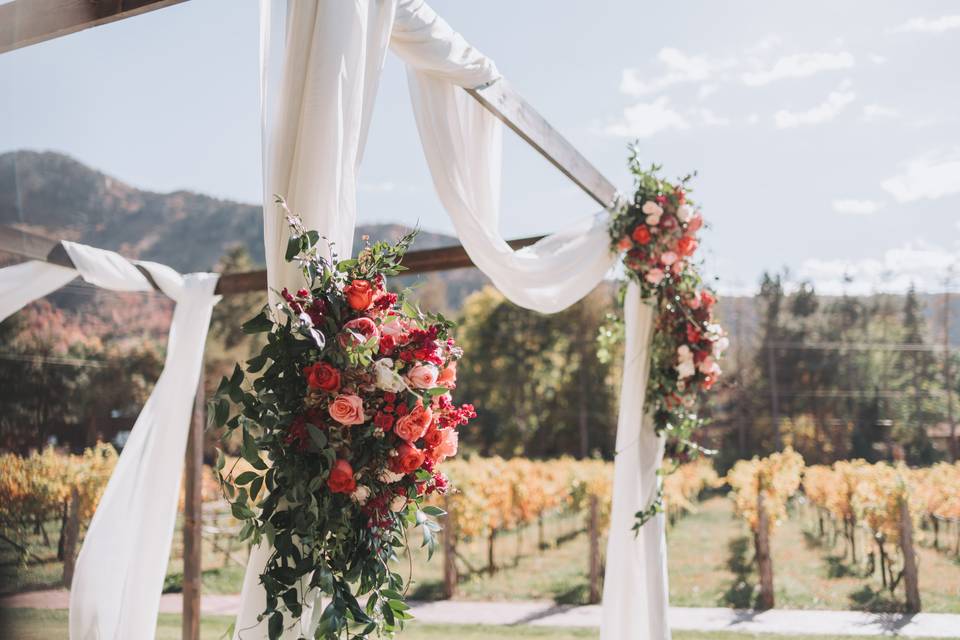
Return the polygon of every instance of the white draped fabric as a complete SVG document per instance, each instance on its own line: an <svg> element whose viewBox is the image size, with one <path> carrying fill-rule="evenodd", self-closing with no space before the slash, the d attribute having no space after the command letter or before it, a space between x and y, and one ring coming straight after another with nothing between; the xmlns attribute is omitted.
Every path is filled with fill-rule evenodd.
<svg viewBox="0 0 960 640"><path fill-rule="evenodd" d="M89 527L77 561L70 596L70 636L72 640L118 640L131 638L154 639L160 597L174 531L187 432L202 365L204 346L214 303L217 275L208 273L179 274L165 265L139 261L159 288L176 302L163 372L137 419ZM141 271L119 254L69 242L62 242L76 270L42 262L28 262L0 269L0 320L7 317L31 301L43 297L80 275L86 282L117 291L150 291L153 287Z"/></svg>
<svg viewBox="0 0 960 640"><path fill-rule="evenodd" d="M355 182L387 44L406 62L416 121L437 193L471 259L513 303L542 312L556 312L578 301L600 282L615 262L606 231L606 212L589 217L527 248L513 252L498 231L501 164L501 124L460 88L477 88L500 78L494 64L460 37L421 0L288 0L286 5L263 0L261 56L265 192L264 218L268 279L272 287L299 285L296 274L284 261L285 222L272 201L273 194L282 195L307 226L334 240L341 256L349 254L356 217ZM663 441L644 418L644 396L649 364L648 349L652 326L652 309L641 302L636 285L629 288L625 306L627 345L618 429L613 510L608 544L601 637L605 640L633 638L669 639L663 517L657 517L642 528L638 538L631 531L634 513L648 506L656 494ZM257 579L271 551L265 547L254 550L246 572L236 638L259 640L266 637L265 626L255 622L266 601ZM285 30L277 30L271 17L285 12ZM300 630L294 625L288 632L292 639Z"/></svg>

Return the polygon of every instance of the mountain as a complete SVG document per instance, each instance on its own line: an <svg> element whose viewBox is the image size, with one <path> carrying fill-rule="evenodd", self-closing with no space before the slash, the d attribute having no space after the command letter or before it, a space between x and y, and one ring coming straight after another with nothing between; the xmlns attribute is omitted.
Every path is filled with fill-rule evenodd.
<svg viewBox="0 0 960 640"><path fill-rule="evenodd" d="M68 239L119 252L128 257L162 262L182 272L211 270L227 250L237 245L243 245L257 265L264 263L261 214L262 206L214 198L189 191L158 193L141 190L87 166L68 156L53 152L16 151L0 155L0 223L60 239ZM486 279L474 269L462 269L420 278L445 290L442 305L449 310L457 308L467 294L483 286ZM410 229L396 224L358 225L356 236L358 245L364 234L375 240L396 240ZM455 237L421 230L415 241L414 249L425 249L458 244Z"/></svg>

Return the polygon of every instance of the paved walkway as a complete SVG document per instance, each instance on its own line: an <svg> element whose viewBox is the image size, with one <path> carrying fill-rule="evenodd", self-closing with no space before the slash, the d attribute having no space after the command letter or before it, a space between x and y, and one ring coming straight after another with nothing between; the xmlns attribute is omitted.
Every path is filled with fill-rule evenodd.
<svg viewBox="0 0 960 640"><path fill-rule="evenodd" d="M846 611L776 610L761 612L720 608L684 608L674 607L670 609L670 627L677 630L710 631L736 631L748 633L871 636L877 635L960 639L960 614L875 614ZM563 605L541 601L497 602L439 601L410 603L417 620L429 623L508 625L529 625L549 627L600 627L600 607ZM32 608L63 609L68 607L68 591L54 590L26 593L0 599L0 608ZM239 595L205 595L202 601L202 612L213 615L235 615L239 607ZM165 594L161 600L161 612L179 613L181 609L180 594Z"/></svg>

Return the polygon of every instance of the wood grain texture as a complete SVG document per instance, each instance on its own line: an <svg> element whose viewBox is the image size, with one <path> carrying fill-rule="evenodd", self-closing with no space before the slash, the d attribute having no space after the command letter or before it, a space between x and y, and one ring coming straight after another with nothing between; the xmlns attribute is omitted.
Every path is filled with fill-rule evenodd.
<svg viewBox="0 0 960 640"><path fill-rule="evenodd" d="M187 0L15 0L0 6L0 53L39 43L86 29L180 3Z"/></svg>

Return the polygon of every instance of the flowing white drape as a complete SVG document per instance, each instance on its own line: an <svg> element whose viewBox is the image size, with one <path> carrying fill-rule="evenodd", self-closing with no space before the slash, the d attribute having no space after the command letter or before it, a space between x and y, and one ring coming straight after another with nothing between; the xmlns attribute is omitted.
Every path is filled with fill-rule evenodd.
<svg viewBox="0 0 960 640"><path fill-rule="evenodd" d="M266 252L270 286L300 284L284 261L285 222L270 201L274 193L284 196L309 227L336 241L341 256L349 252L356 217L355 180L387 44L407 63L410 88L417 125L437 193L471 259L513 303L542 312L556 312L574 303L597 285L615 262L606 229L607 212L590 216L528 248L513 252L498 231L501 164L501 124L463 90L494 82L500 77L493 63L470 45L421 0L287 0L285 38L278 38L270 17L278 5L263 0L262 61ZM602 639L669 638L663 518L648 522L636 539L631 531L634 513L648 506L656 492L663 443L643 417L653 311L639 299L637 286L630 286L626 302L627 345L618 429L612 524L608 547ZM264 593L257 579L270 553L266 547L254 550L244 581L242 610L237 622L237 638L265 638L264 626L257 626L256 617L264 608ZM278 51L283 61L278 88L272 82Z"/></svg>
<svg viewBox="0 0 960 640"><path fill-rule="evenodd" d="M213 294L218 275L206 273L180 274L166 266L148 262L137 262L176 304L171 326L163 372L137 419L92 520L78 558L70 593L70 636L72 640L124 640L130 638L153 640L159 605L175 524L187 433L203 360L204 345L213 307L218 298ZM79 276L91 284L118 291L152 291L150 282L136 267L118 254L64 241L63 245L77 269L40 262L27 262L0 270L0 320L32 301L40 298Z"/></svg>

